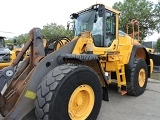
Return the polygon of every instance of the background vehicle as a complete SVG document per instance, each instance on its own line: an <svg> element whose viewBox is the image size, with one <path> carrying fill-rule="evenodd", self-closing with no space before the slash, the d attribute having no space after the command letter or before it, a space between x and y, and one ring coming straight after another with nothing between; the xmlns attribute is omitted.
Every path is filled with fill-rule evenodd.
<svg viewBox="0 0 160 120"><path fill-rule="evenodd" d="M144 41L142 44L148 49L147 51L151 52L149 53L153 53L157 52L156 47L156 41Z"/></svg>
<svg viewBox="0 0 160 120"><path fill-rule="evenodd" d="M54 44L48 45L45 50L43 43L43 36L39 28L33 28L30 32L30 37L29 39L17 57L10 66L2 70L0 80L3 81L0 85L0 91L8 81L11 81L4 94L0 96L0 112L7 120L14 119L18 120L21 119L30 119L31 115L35 112L37 119L48 120L54 119L59 120L65 119L82 120L86 119L93 120L97 118L101 105L102 99L108 102L108 92L107 88L109 83L113 82L117 83L118 90L122 95L126 94L138 96L144 92L146 88L147 82L153 67L152 61L149 57L147 50L136 40L135 40L128 35L122 32L118 33L118 20L119 12L104 6L103 4L96 4L87 9L72 14L70 18L74 19L75 36L71 41L67 39L57 40ZM30 46L30 56L19 65L20 58L24 55ZM61 47L56 44L61 42L66 44ZM18 65L17 69L15 71L15 65Z"/></svg>
<svg viewBox="0 0 160 120"><path fill-rule="evenodd" d="M5 39L4 41L5 37L1 36L0 37L0 69L1 69L10 65L11 65L11 64L16 57L15 52L11 51L9 48L5 47Z"/></svg>

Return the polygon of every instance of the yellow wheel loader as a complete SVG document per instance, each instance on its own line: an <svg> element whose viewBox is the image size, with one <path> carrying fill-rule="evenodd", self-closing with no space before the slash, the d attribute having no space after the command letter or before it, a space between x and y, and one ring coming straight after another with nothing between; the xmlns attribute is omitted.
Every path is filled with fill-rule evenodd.
<svg viewBox="0 0 160 120"><path fill-rule="evenodd" d="M13 61L16 57L15 52L11 51L9 48L5 47L5 37L4 36L0 36L0 69L2 69L3 68L11 65Z"/></svg>
<svg viewBox="0 0 160 120"><path fill-rule="evenodd" d="M146 90L147 80L150 76L153 67L147 51L140 43L121 31L118 31L118 22L119 12L109 8L101 4L95 4L88 8L79 12L71 14L71 17L74 21L74 25L75 37L71 40L62 38L62 41L58 39L54 44L49 45L44 48L43 43L43 38L41 30L38 28L33 28L30 32L30 37L21 51L13 62L11 66L5 68L0 71L0 91L4 90L4 86L9 80L9 84L4 93L0 94L0 112L5 120L27 120L34 119L35 115L38 120L70 120L68 119L77 120L96 120L100 110L102 99L108 102L108 85L113 82L117 83L118 92L122 94L126 94L137 96L141 95ZM30 47L30 56L20 63L19 62L21 58Z"/></svg>

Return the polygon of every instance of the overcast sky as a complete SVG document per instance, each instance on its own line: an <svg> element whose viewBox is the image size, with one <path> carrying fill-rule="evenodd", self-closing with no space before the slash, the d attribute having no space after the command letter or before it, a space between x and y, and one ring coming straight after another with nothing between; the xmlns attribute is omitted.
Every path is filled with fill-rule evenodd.
<svg viewBox="0 0 160 120"><path fill-rule="evenodd" d="M78 12L80 10L87 8L93 4L97 2L99 3L103 3L107 6L112 7L114 3L120 1L124 1L122 0L0 0L0 31L12 32L15 34L6 34L10 36L10 37L24 33L28 33L30 29L34 27L38 27L42 28L42 26L47 24L48 23L57 23L57 24L66 26L66 24L69 19L70 14L74 12ZM156 34L152 37L154 38L150 37L152 39L157 39L158 34ZM150 0L156 3L160 0ZM0 32L1 35L3 33L1 32Z"/></svg>

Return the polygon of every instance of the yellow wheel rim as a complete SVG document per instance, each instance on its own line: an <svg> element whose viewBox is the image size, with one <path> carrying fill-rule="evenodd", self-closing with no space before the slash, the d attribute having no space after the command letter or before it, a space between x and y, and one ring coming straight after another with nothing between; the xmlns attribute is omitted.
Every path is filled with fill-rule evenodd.
<svg viewBox="0 0 160 120"><path fill-rule="evenodd" d="M141 87L143 87L145 83L146 77L146 73L144 69L142 68L139 72L139 76L138 79L140 88Z"/></svg>
<svg viewBox="0 0 160 120"><path fill-rule="evenodd" d="M68 107L68 111L69 115L72 120L85 120L90 114L93 108L95 99L94 92L92 88L88 85L84 85L86 84L82 85L76 88L72 94L69 101Z"/></svg>

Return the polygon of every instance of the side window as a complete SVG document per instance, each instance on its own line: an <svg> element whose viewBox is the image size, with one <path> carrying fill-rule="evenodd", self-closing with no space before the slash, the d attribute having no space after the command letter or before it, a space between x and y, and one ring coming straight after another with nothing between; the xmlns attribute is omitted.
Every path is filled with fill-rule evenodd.
<svg viewBox="0 0 160 120"><path fill-rule="evenodd" d="M2 37L0 37L0 47L4 47L4 38Z"/></svg>
<svg viewBox="0 0 160 120"><path fill-rule="evenodd" d="M106 11L106 38L104 42L104 46L107 47L109 47L112 43L113 41L116 37L116 15L113 13L109 11Z"/></svg>
<svg viewBox="0 0 160 120"><path fill-rule="evenodd" d="M98 11L95 16L96 20L94 21L93 28L91 32L94 42L95 46L97 47L101 47L101 45L103 42L103 17L101 17L98 15Z"/></svg>
<svg viewBox="0 0 160 120"><path fill-rule="evenodd" d="M97 12L95 16L96 20L94 22L92 32L91 30L92 35L98 35L98 34L102 35L103 22L103 18L98 16L98 14Z"/></svg>

